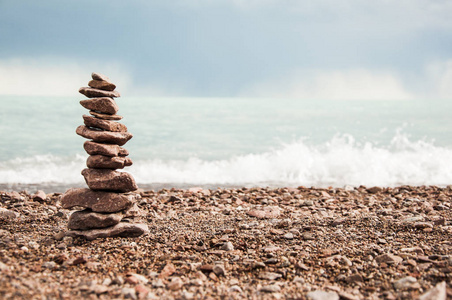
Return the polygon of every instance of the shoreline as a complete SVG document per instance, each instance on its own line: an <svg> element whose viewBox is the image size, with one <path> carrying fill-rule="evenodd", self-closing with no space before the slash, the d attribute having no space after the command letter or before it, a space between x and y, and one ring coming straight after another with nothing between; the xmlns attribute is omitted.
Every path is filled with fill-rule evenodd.
<svg viewBox="0 0 452 300"><path fill-rule="evenodd" d="M351 189L335 188L287 188L181 189L139 190L140 196L138 203L141 212L137 218L146 223L151 230L150 234L136 238L118 238L89 241L64 236L70 211L60 208L59 193L48 193L46 199L35 202L27 192L1 192L0 214L0 296L7 298L30 298L44 296L55 298L76 298L97 297L102 299L117 298L148 299L215 299L227 297L234 299L306 299L316 293L331 293L343 299L416 299L437 286L452 298L452 186L444 187L427 186L373 187L361 187Z"/></svg>

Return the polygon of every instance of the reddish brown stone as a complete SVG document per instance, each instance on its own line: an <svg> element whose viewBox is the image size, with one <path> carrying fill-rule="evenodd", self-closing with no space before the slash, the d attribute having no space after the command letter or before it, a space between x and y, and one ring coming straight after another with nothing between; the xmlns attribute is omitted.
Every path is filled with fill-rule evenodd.
<svg viewBox="0 0 452 300"><path fill-rule="evenodd" d="M90 141L86 141L84 144L84 148L87 153L91 155L101 155L113 157L116 156L126 156L130 153L127 150L117 145L113 144L108 144L98 143Z"/></svg>
<svg viewBox="0 0 452 300"><path fill-rule="evenodd" d="M148 226L146 224L138 223L129 223L121 222L114 226L101 229L81 230L71 230L66 233L67 236L78 236L83 237L88 240L93 240L98 238L117 237L137 237L144 234L148 234L149 232Z"/></svg>
<svg viewBox="0 0 452 300"><path fill-rule="evenodd" d="M123 124L114 121L104 120L94 117L86 115L83 115L84 122L86 126L91 127L93 127L109 131L116 132L127 132L127 127Z"/></svg>
<svg viewBox="0 0 452 300"><path fill-rule="evenodd" d="M113 83L101 80L91 80L88 84L88 86L97 89L109 91L113 91L116 87Z"/></svg>
<svg viewBox="0 0 452 300"><path fill-rule="evenodd" d="M111 81L107 76L97 72L93 72L91 75L93 80L97 80L111 82Z"/></svg>
<svg viewBox="0 0 452 300"><path fill-rule="evenodd" d="M79 90L79 92L89 98L104 97L110 97L115 98L120 97L120 96L119 92L115 91L106 91L98 89L96 89L88 87L81 87Z"/></svg>
<svg viewBox="0 0 452 300"><path fill-rule="evenodd" d="M84 125L80 125L76 130L77 134L88 139L92 139L95 142L107 143L116 144L121 146L125 144L129 140L134 136L128 132L111 132L107 131L95 130L90 129Z"/></svg>
<svg viewBox="0 0 452 300"><path fill-rule="evenodd" d="M107 169L85 169L81 172L89 188L93 190L102 190L111 191L128 192L136 190L138 188L133 177L129 173L125 172L120 172Z"/></svg>
<svg viewBox="0 0 452 300"><path fill-rule="evenodd" d="M126 194L97 191L93 191L89 189L78 188L80 189L70 189L63 194L61 198L61 204L63 208L68 209L79 207L88 208L95 212L112 213L122 211L128 209L134 203L135 197L133 194Z"/></svg>
<svg viewBox="0 0 452 300"><path fill-rule="evenodd" d="M105 114L94 111L89 111L90 114L98 118L106 120L121 120L123 117L119 115L113 115Z"/></svg>
<svg viewBox="0 0 452 300"><path fill-rule="evenodd" d="M84 108L98 112L106 114L113 115L117 113L119 109L114 99L109 97L102 97L100 98L94 98L85 100L81 100L80 103Z"/></svg>
<svg viewBox="0 0 452 300"><path fill-rule="evenodd" d="M129 166L132 165L132 160L129 158L117 156L113 157L100 155L91 155L93 156L89 156L87 160L87 164L88 168L109 169L121 169L125 167L125 166Z"/></svg>
<svg viewBox="0 0 452 300"><path fill-rule="evenodd" d="M128 150L125 149L121 147L120 146L119 153L118 155L121 156L128 156L129 154Z"/></svg>
<svg viewBox="0 0 452 300"><path fill-rule="evenodd" d="M81 230L99 228L103 228L115 225L119 223L122 218L121 214L108 213L108 214L89 211L79 211L72 213L68 221L68 225L67 225L69 229L77 230Z"/></svg>

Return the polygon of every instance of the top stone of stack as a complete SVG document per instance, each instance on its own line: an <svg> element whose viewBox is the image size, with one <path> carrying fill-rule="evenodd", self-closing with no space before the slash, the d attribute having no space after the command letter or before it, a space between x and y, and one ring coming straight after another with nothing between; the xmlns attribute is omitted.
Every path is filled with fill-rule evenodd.
<svg viewBox="0 0 452 300"><path fill-rule="evenodd" d="M89 98L102 97L107 97L116 98L121 96L117 91L113 91L117 86L111 82L109 78L102 74L93 72L92 75L92 79L88 84L89 87L83 87L79 89L79 92Z"/></svg>

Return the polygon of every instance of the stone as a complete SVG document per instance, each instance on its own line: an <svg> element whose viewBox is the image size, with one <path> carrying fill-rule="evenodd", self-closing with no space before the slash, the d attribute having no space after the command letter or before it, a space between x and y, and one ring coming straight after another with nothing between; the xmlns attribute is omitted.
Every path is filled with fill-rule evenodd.
<svg viewBox="0 0 452 300"><path fill-rule="evenodd" d="M123 148L118 145L112 144L108 144L98 143L90 141L86 141L84 144L84 148L87 153L91 155L100 155L112 157L119 156L126 156L130 153L125 149Z"/></svg>
<svg viewBox="0 0 452 300"><path fill-rule="evenodd" d="M398 290L416 288L420 286L417 283L417 279L411 276L407 276L398 280L393 283L395 289Z"/></svg>
<svg viewBox="0 0 452 300"><path fill-rule="evenodd" d="M380 263L393 264L397 265L403 261L403 258L400 257L395 255L389 254L384 254L377 256L375 259L377 263Z"/></svg>
<svg viewBox="0 0 452 300"><path fill-rule="evenodd" d="M262 286L259 291L262 292L269 293L273 293L280 292L281 290L280 286L273 284L274 285L270 285Z"/></svg>
<svg viewBox="0 0 452 300"><path fill-rule="evenodd" d="M183 282L181 278L179 277L173 277L170 283L168 283L168 289L173 290L171 291L176 291L181 289L183 285Z"/></svg>
<svg viewBox="0 0 452 300"><path fill-rule="evenodd" d="M92 72L91 76L93 80L97 80L111 82L111 80L107 76L97 72Z"/></svg>
<svg viewBox="0 0 452 300"><path fill-rule="evenodd" d="M162 279L164 279L170 276L174 273L176 272L176 270L175 266L171 263L167 263L161 272L158 277Z"/></svg>
<svg viewBox="0 0 452 300"><path fill-rule="evenodd" d="M81 173L84 177L87 184L90 189L95 190L117 191L122 192L127 192L134 191L138 188L133 177L129 173L125 172L120 172L107 169L84 169Z"/></svg>
<svg viewBox="0 0 452 300"><path fill-rule="evenodd" d="M109 97L102 97L100 98L94 98L85 100L81 100L80 103L86 109L110 115L114 115L118 112L119 108L116 103L114 99Z"/></svg>
<svg viewBox="0 0 452 300"><path fill-rule="evenodd" d="M328 292L320 290L315 290L317 291L314 291L307 293L306 297L307 299L316 300L339 300L339 295L335 292Z"/></svg>
<svg viewBox="0 0 452 300"><path fill-rule="evenodd" d="M72 214L69 219L67 227L74 230L82 230L96 228L103 228L115 225L119 223L122 218L121 214L108 213L108 214L103 213L99 213L87 210L83 211L77 211Z"/></svg>
<svg viewBox="0 0 452 300"><path fill-rule="evenodd" d="M382 187L374 186L375 187L368 188L367 191L372 194L374 194L379 193L383 191L383 188Z"/></svg>
<svg viewBox="0 0 452 300"><path fill-rule="evenodd" d="M89 113L94 116L101 119L108 120L121 120L123 117L119 115L114 114L112 115L100 113L92 110L90 110Z"/></svg>
<svg viewBox="0 0 452 300"><path fill-rule="evenodd" d="M106 91L98 89L96 89L88 87L81 87L79 90L79 92L89 98L106 97L116 98L121 96L120 95L119 92L115 91Z"/></svg>
<svg viewBox="0 0 452 300"><path fill-rule="evenodd" d="M253 209L249 211L248 210L248 215L251 216L262 219L267 218L276 218L281 214L281 210L279 207L275 206L269 206L261 209Z"/></svg>
<svg viewBox="0 0 452 300"><path fill-rule="evenodd" d="M135 201L135 194L123 194L90 190L85 188L79 188L77 189L73 188L64 193L61 198L61 204L64 209L70 209L76 207L88 208L95 212L112 213L122 211L130 208Z"/></svg>
<svg viewBox="0 0 452 300"><path fill-rule="evenodd" d="M260 279L273 281L278 279L282 277L282 275L278 273L270 272L262 272L258 275L259 279Z"/></svg>
<svg viewBox="0 0 452 300"><path fill-rule="evenodd" d="M116 225L109 227L100 229L80 230L71 230L66 232L66 236L76 237L77 236L82 237L88 240L93 240L98 238L119 237L137 237L149 233L148 225L141 223L131 223L121 222Z"/></svg>
<svg viewBox="0 0 452 300"><path fill-rule="evenodd" d="M0 220L3 221L11 221L17 218L20 214L14 211L13 211L0 207Z"/></svg>
<svg viewBox="0 0 452 300"><path fill-rule="evenodd" d="M84 123L86 126L91 127L97 128L113 132L127 132L127 127L123 124L113 121L100 119L98 118L86 115L83 115Z"/></svg>
<svg viewBox="0 0 452 300"><path fill-rule="evenodd" d="M221 246L221 250L229 251L233 251L234 250L234 246L233 246L232 242L226 242Z"/></svg>
<svg viewBox="0 0 452 300"><path fill-rule="evenodd" d="M91 80L90 82L89 80L88 86L92 88L108 91L113 91L116 87L116 85L110 82L102 80Z"/></svg>
<svg viewBox="0 0 452 300"><path fill-rule="evenodd" d="M132 165L132 161L130 158L117 156L112 157L108 156L98 155L90 155L87 160L87 164L88 168L109 169L121 169L125 167L125 166L129 166Z"/></svg>
<svg viewBox="0 0 452 300"><path fill-rule="evenodd" d="M95 142L107 143L116 144L120 146L124 145L128 141L134 136L128 132L119 132L99 131L90 129L84 125L80 125L76 130L76 133L81 136L94 141Z"/></svg>
<svg viewBox="0 0 452 300"><path fill-rule="evenodd" d="M39 201L41 202L46 200L47 198L47 196L45 192L41 190L39 190L35 192L31 197L34 201Z"/></svg>
<svg viewBox="0 0 452 300"><path fill-rule="evenodd" d="M446 300L447 298L446 282L444 281L443 281L439 283L434 287L419 297L419 300Z"/></svg>

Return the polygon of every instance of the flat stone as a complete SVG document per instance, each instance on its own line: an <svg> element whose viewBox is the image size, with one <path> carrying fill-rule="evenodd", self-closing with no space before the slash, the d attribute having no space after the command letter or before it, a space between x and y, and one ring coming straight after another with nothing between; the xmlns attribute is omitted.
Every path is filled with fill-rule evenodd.
<svg viewBox="0 0 452 300"><path fill-rule="evenodd" d="M66 236L76 237L77 236L82 237L88 240L93 240L98 238L119 237L137 237L149 233L149 229L147 225L142 223L131 223L121 222L116 225L109 227L101 229L79 230L71 230L66 232Z"/></svg>
<svg viewBox="0 0 452 300"><path fill-rule="evenodd" d="M447 298L447 286L445 281L443 281L439 283L434 287L419 297L419 300L446 300Z"/></svg>
<svg viewBox="0 0 452 300"><path fill-rule="evenodd" d="M132 165L132 161L130 158L117 156L112 157L108 156L98 155L92 155L88 157L87 162L87 167L89 168L102 169L122 169L126 166L128 166Z"/></svg>
<svg viewBox="0 0 452 300"><path fill-rule="evenodd" d="M93 72L91 75L93 80L97 80L111 82L111 81L107 76L97 72Z"/></svg>
<svg viewBox="0 0 452 300"><path fill-rule="evenodd" d="M398 256L387 253L388 254L383 254L376 257L375 258L375 259L377 263L381 263L392 264L397 265L403 261L403 258Z"/></svg>
<svg viewBox="0 0 452 300"><path fill-rule="evenodd" d="M110 214L101 213L90 211L84 210L86 211L78 211L73 213L70 217L68 221L68 228L74 230L82 230L98 228L103 228L115 225L119 223L122 218L121 214L108 213Z"/></svg>
<svg viewBox="0 0 452 300"><path fill-rule="evenodd" d="M276 218L281 214L281 210L279 207L275 206L270 206L260 209L253 209L249 211L248 210L248 215L251 216L258 218L264 219L265 218Z"/></svg>
<svg viewBox="0 0 452 300"><path fill-rule="evenodd" d="M41 202L46 200L47 196L45 192L43 190L39 190L35 192L31 197L34 201L41 201Z"/></svg>
<svg viewBox="0 0 452 300"><path fill-rule="evenodd" d="M117 113L119 109L114 99L109 97L102 97L100 98L94 98L86 100L81 100L80 103L84 108L98 112L110 115L113 115Z"/></svg>
<svg viewBox="0 0 452 300"><path fill-rule="evenodd" d="M79 90L79 92L89 98L106 97L110 97L115 98L120 97L120 96L119 92L115 91L106 91L98 89L96 89L88 87L81 87Z"/></svg>
<svg viewBox="0 0 452 300"><path fill-rule="evenodd" d="M335 292L328 292L320 290L315 290L317 291L314 291L307 293L306 298L312 300L339 300L339 295Z"/></svg>
<svg viewBox="0 0 452 300"><path fill-rule="evenodd" d="M95 142L107 143L116 144L121 146L128 142L133 136L130 132L118 132L100 131L90 129L84 125L80 125L76 130L76 133L81 136L94 141Z"/></svg>
<svg viewBox="0 0 452 300"><path fill-rule="evenodd" d="M108 91L113 91L116 87L116 85L110 82L102 80L91 80L88 84L88 86L93 88Z"/></svg>
<svg viewBox="0 0 452 300"><path fill-rule="evenodd" d="M98 143L90 141L86 141L84 144L84 148L87 153L91 155L101 155L113 157L116 156L125 156L129 155L129 152L125 149L117 145L113 144L108 144Z"/></svg>
<svg viewBox="0 0 452 300"><path fill-rule="evenodd" d="M98 118L106 120L121 120L123 117L119 115L113 114L115 115L105 114L91 110L92 111L89 111L90 114Z"/></svg>
<svg viewBox="0 0 452 300"><path fill-rule="evenodd" d="M89 127L93 127L113 132L127 132L127 127L123 124L113 121L100 119L98 118L86 115L83 115L84 123L85 125Z"/></svg>
<svg viewBox="0 0 452 300"><path fill-rule="evenodd" d="M0 207L0 220L5 221L11 221L15 219L20 216L20 214L14 211L10 210Z"/></svg>
<svg viewBox="0 0 452 300"><path fill-rule="evenodd" d="M64 209L70 209L76 207L88 208L95 212L112 213L125 210L131 207L135 200L135 194L126 194L89 190L91 189L82 188L74 189L74 188L66 191L61 198L61 204Z"/></svg>
<svg viewBox="0 0 452 300"><path fill-rule="evenodd" d="M125 172L120 172L107 169L85 169L81 172L89 188L93 190L104 190L111 191L128 192L136 190L138 188L133 177L129 173Z"/></svg>

